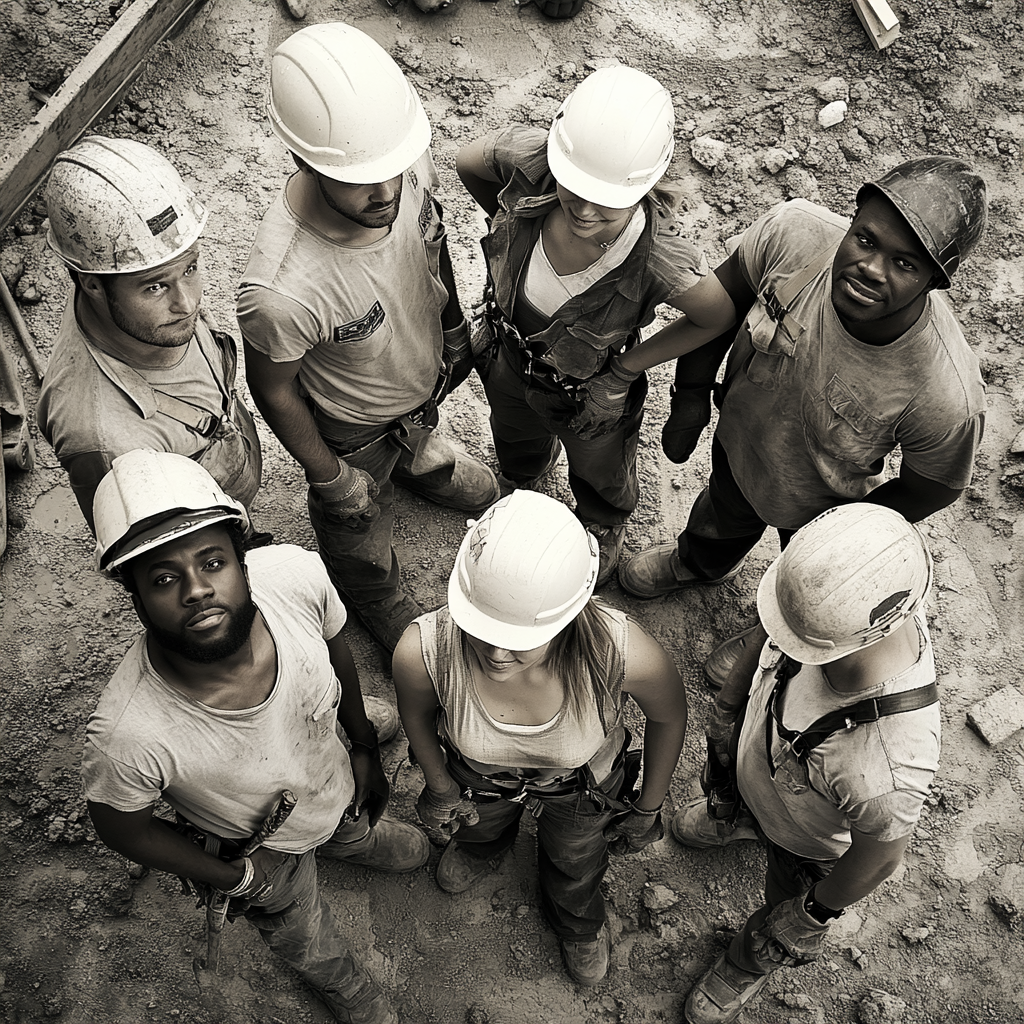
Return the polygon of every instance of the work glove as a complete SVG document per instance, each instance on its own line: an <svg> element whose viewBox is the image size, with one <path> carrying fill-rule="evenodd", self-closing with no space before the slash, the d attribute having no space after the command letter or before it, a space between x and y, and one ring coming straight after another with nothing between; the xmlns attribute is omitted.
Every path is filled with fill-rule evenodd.
<svg viewBox="0 0 1024 1024"><path fill-rule="evenodd" d="M354 803L359 812L368 814L371 829L375 826L383 814L389 800L390 792L390 785L382 765L379 748L357 743L352 743L350 758L355 786Z"/></svg>
<svg viewBox="0 0 1024 1024"><path fill-rule="evenodd" d="M664 837L664 829L661 817L661 808L649 812L631 805L627 812L617 817L604 830L604 838L609 842L609 853L618 856L635 853Z"/></svg>
<svg viewBox="0 0 1024 1024"><path fill-rule="evenodd" d="M738 710L725 710L717 702L712 705L712 710L705 728L705 733L711 749L722 766L727 768L731 762L730 749L733 734L738 716Z"/></svg>
<svg viewBox="0 0 1024 1024"><path fill-rule="evenodd" d="M459 325L442 332L443 348L443 355L450 368L450 372L446 392L449 393L466 380L473 368L474 356L468 321L464 319Z"/></svg>
<svg viewBox="0 0 1024 1024"><path fill-rule="evenodd" d="M620 357L617 353L612 358L606 371L588 381L583 390L586 397L583 408L574 418L569 425L580 439L589 440L597 438L609 432L624 418L626 400L631 385L643 373L628 370L622 366Z"/></svg>
<svg viewBox="0 0 1024 1024"><path fill-rule="evenodd" d="M457 787L449 794L440 794L433 790L429 786L425 786L417 801L416 808L421 821L430 828L434 828L449 836L458 830L461 824L474 825L479 822L479 814L473 801L462 796L461 792Z"/></svg>
<svg viewBox="0 0 1024 1024"><path fill-rule="evenodd" d="M368 525L380 516L380 510L373 500L378 494L377 484L369 474L362 470L340 462L338 474L333 480L321 483L310 481L310 485L320 496L325 511L342 519L353 520L352 525Z"/></svg>
<svg viewBox="0 0 1024 1024"><path fill-rule="evenodd" d="M752 933L754 955L760 964L772 970L778 967L798 966L815 961L820 955L830 923L821 923L811 916L804 907L805 895L801 895L776 905L761 925L754 929Z"/></svg>

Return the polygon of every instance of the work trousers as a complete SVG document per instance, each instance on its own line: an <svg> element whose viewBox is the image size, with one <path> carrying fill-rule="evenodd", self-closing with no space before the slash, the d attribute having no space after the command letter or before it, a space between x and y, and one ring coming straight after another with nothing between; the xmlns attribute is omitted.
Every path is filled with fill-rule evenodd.
<svg viewBox="0 0 1024 1024"><path fill-rule="evenodd" d="M774 907L786 900L805 895L814 883L827 876L835 865L835 860L821 861L797 856L766 838L767 860L765 887L765 904L750 916L742 929L732 940L726 954L731 963L742 970L759 975L770 973L781 965L773 960L766 960L758 954L763 942L763 934L759 941L754 932L761 932L765 922Z"/></svg>
<svg viewBox="0 0 1024 1024"><path fill-rule="evenodd" d="M480 819L476 825L460 825L453 840L468 858L485 861L503 854L514 845L525 804L537 818L538 871L543 911L557 936L574 941L594 941L606 920L606 911L600 885L609 865L608 844L602 833L618 811L600 797L580 791L560 796L529 795L523 803L503 799L489 800L473 796ZM600 786L600 791L617 799L623 783L624 771L620 765Z"/></svg>
<svg viewBox="0 0 1024 1024"><path fill-rule="evenodd" d="M768 525L761 519L742 493L732 473L724 447L715 436L712 441L712 469L708 484L695 500L685 530L678 536L678 550L681 563L698 577L713 580L722 577L739 564L760 539ZM795 531L779 528L780 548L785 548Z"/></svg>
<svg viewBox="0 0 1024 1024"><path fill-rule="evenodd" d="M356 607L393 596L399 588L399 563L393 544L394 516L393 512L394 486L396 482L424 497L445 505L458 498L453 482L456 453L443 437L434 433L437 411L425 427L403 420L382 436L374 437L380 428L354 427L317 415L316 421L325 442L348 466L368 472L379 489L375 500L380 516L368 523L357 517L340 517L328 511L315 488L308 489L309 516L321 555L335 588Z"/></svg>
<svg viewBox="0 0 1024 1024"><path fill-rule="evenodd" d="M271 876L273 891L265 902L248 904L244 917L256 927L265 943L273 952L297 971L303 979L325 1002L338 1021L350 1021L349 1008L378 998L384 1008L386 1001L377 984L348 954L346 940L340 931L329 907L321 898L317 882L316 853L314 849L301 855L285 854ZM369 836L368 822L364 816L353 822L343 822L329 840L318 849L323 855L343 858L346 852L357 852L363 839ZM392 1019L383 1011L377 1018L383 1022Z"/></svg>
<svg viewBox="0 0 1024 1024"><path fill-rule="evenodd" d="M615 526L626 523L638 503L637 450L647 388L646 377L642 375L630 388L624 416L607 434L588 440L579 437L569 426L582 406L561 389L533 383L514 366L507 350L501 345L482 373L486 395L490 406L490 420L496 453L502 473L515 484L525 484L543 473L558 452L559 442L565 448L568 464L568 482L576 502L576 514L585 525Z"/></svg>

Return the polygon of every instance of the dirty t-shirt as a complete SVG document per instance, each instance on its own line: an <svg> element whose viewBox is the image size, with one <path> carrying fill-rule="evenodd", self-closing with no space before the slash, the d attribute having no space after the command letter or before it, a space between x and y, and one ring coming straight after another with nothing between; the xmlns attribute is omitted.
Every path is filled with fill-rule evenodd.
<svg viewBox="0 0 1024 1024"><path fill-rule="evenodd" d="M743 798L765 833L775 843L796 855L823 861L835 860L850 848L850 827L882 843L909 835L916 823L938 764L940 747L940 706L936 703L835 733L812 750L802 766L772 725L772 758L777 770L773 780L768 769L765 728L768 699L776 683L776 670L782 653L769 641L762 651L739 738L738 781ZM926 686L935 681L934 659L924 614L916 618L921 649L915 665L870 689L848 694L832 688L821 667L805 665L789 682L782 699L781 718L785 728L800 732L824 715L865 700Z"/></svg>
<svg viewBox="0 0 1024 1024"><path fill-rule="evenodd" d="M932 290L923 315L910 330L890 344L875 347L857 340L842 327L831 301L831 253L848 229L849 221L802 199L777 206L743 233L738 250L746 281L760 297L738 331L726 369L726 392L716 436L727 452L730 466L743 494L766 523L793 530L837 503L861 499L883 480L884 458L899 445L904 465L927 479L960 490L970 483L974 457L983 429L985 400L979 365L944 297ZM803 329L793 340L769 318L762 299L824 252L820 272L789 305L793 316Z"/></svg>
<svg viewBox="0 0 1024 1024"><path fill-rule="evenodd" d="M324 642L339 633L347 616L318 556L290 544L254 549L246 558L253 595L274 640L277 656L277 677L269 697L257 707L234 711L213 708L191 699L164 682L151 665L144 635L135 643L105 689L87 727L83 771L86 798L129 813L153 806L162 797L196 826L227 838L247 838L256 830L283 789L293 790L299 801L287 820L265 846L288 853L303 853L328 839L355 795L349 757L335 730L341 691Z"/></svg>
<svg viewBox="0 0 1024 1024"><path fill-rule="evenodd" d="M392 420L421 406L433 391L441 364L442 336L440 314L449 296L439 276L439 256L445 234L440 207L433 196L439 180L428 151L404 175L399 214L387 236L367 247L348 247L331 240L292 212L283 189L261 223L238 292L237 313L244 340L276 363L300 360L299 381L318 407L331 417L347 424L374 425Z"/></svg>

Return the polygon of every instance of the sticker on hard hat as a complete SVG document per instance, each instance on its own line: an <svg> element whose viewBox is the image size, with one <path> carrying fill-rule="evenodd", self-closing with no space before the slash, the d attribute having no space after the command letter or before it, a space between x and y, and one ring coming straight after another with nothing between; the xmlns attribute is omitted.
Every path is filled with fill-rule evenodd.
<svg viewBox="0 0 1024 1024"><path fill-rule="evenodd" d="M336 343L347 343L366 339L378 329L385 321L385 313L379 301L376 301L368 312L359 319L334 328L331 339Z"/></svg>
<svg viewBox="0 0 1024 1024"><path fill-rule="evenodd" d="M170 206L145 222L154 236L161 234L177 220L178 216L173 206Z"/></svg>
<svg viewBox="0 0 1024 1024"><path fill-rule="evenodd" d="M872 609L869 615L869 621L871 625L884 624L896 614L902 608L910 594L909 590L894 592L883 601Z"/></svg>

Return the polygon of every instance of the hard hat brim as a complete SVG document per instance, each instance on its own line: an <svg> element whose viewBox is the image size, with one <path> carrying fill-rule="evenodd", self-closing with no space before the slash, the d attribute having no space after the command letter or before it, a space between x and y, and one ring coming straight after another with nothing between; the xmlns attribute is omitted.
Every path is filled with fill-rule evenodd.
<svg viewBox="0 0 1024 1024"><path fill-rule="evenodd" d="M630 186L612 184L587 174L574 165L560 150L550 134L547 149L548 166L556 181L570 192L591 203L614 209L626 209L639 203L651 190L660 178Z"/></svg>

